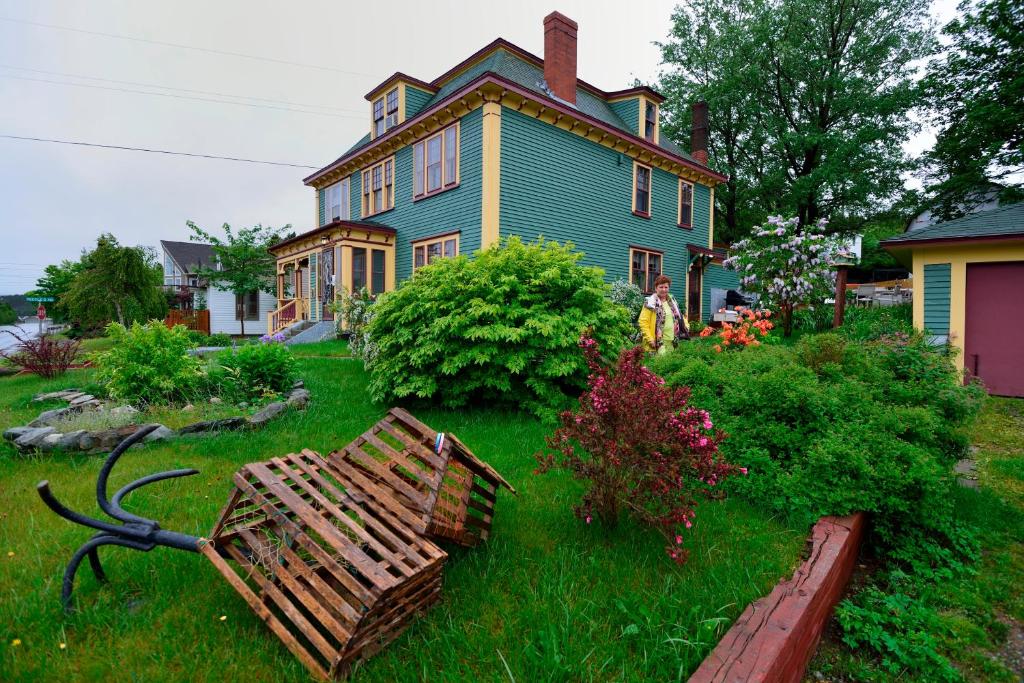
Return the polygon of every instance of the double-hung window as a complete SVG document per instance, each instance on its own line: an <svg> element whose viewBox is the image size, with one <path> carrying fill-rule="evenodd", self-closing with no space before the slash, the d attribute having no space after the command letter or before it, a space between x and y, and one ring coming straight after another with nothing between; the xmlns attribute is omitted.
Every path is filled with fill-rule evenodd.
<svg viewBox="0 0 1024 683"><path fill-rule="evenodd" d="M656 142L658 113L656 104L648 101L645 104L644 127L644 138L649 141Z"/></svg>
<svg viewBox="0 0 1024 683"><path fill-rule="evenodd" d="M658 251L630 247L630 281L637 285L645 294L653 293L654 289L654 281L662 272L662 262L663 254Z"/></svg>
<svg viewBox="0 0 1024 683"><path fill-rule="evenodd" d="M352 252L351 279L351 287L353 292L359 292L363 287L367 287L371 294L379 294L385 291L386 285L386 252L381 249L369 249L362 247L353 247Z"/></svg>
<svg viewBox="0 0 1024 683"><path fill-rule="evenodd" d="M255 291L244 294L235 294L235 320L240 320L251 321L259 319L259 291Z"/></svg>
<svg viewBox="0 0 1024 683"><path fill-rule="evenodd" d="M651 212L651 185L652 171L650 167L644 166L638 163L634 163L634 183L633 212L638 215L649 217Z"/></svg>
<svg viewBox="0 0 1024 683"><path fill-rule="evenodd" d="M383 96L374 101L372 105L373 125L373 137L375 138L380 136L399 123L399 99L398 88L396 87L388 92Z"/></svg>
<svg viewBox="0 0 1024 683"><path fill-rule="evenodd" d="M394 156L362 171L362 217L367 217L394 208Z"/></svg>
<svg viewBox="0 0 1024 683"><path fill-rule="evenodd" d="M459 233L438 236L413 243L414 265L414 270L430 263L439 258L449 258L459 255Z"/></svg>
<svg viewBox="0 0 1024 683"><path fill-rule="evenodd" d="M456 123L431 136L415 144L413 154L413 175L414 197L422 197L456 185L458 181L459 125Z"/></svg>
<svg viewBox="0 0 1024 683"><path fill-rule="evenodd" d="M349 206L350 204L350 178L346 178L341 181L332 185L325 189L324 214L324 224L330 223L337 220L349 220L350 216Z"/></svg>
<svg viewBox="0 0 1024 683"><path fill-rule="evenodd" d="M693 208L693 198L694 188L693 184L684 180L680 179L679 184L679 212L678 221L680 227L688 228L692 228Z"/></svg>

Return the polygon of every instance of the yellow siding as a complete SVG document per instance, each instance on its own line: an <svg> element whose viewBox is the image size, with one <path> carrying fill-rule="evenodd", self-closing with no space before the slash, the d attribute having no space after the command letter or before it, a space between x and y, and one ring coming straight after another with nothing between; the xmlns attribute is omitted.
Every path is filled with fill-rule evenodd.
<svg viewBox="0 0 1024 683"><path fill-rule="evenodd" d="M499 240L500 230L500 156L501 134L501 105L496 102L488 102L483 105L482 172L481 232L481 248L485 249Z"/></svg>

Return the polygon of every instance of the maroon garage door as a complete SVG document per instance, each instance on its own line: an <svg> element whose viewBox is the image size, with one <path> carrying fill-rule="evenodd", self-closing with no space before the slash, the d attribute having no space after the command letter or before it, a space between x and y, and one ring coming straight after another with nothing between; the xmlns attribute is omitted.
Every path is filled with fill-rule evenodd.
<svg viewBox="0 0 1024 683"><path fill-rule="evenodd" d="M965 368L970 372L983 380L990 393L1005 396L1024 396L1024 262L1009 263L968 264L966 274Z"/></svg>

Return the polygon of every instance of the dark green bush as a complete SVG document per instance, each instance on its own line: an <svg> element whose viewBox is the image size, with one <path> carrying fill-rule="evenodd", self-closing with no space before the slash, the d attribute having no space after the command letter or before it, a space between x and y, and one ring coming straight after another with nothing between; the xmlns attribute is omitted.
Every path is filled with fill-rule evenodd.
<svg viewBox="0 0 1024 683"><path fill-rule="evenodd" d="M231 336L225 333L216 333L210 335L205 341L206 344L212 347L228 347L232 346L232 340Z"/></svg>
<svg viewBox="0 0 1024 683"><path fill-rule="evenodd" d="M368 332L377 352L369 365L371 394L378 403L407 397L430 398L448 406L461 406L475 400L521 406L541 414L567 404L567 396L576 397L584 386L588 371L577 342L588 328L606 356L615 357L631 330L625 309L611 302L600 269L579 266L580 253L551 242L525 244L514 238L477 253L472 260L464 256L440 260L417 271L413 278L379 299Z"/></svg>
<svg viewBox="0 0 1024 683"><path fill-rule="evenodd" d="M867 341L875 340L883 336L896 333L913 334L912 313L912 304L908 303L891 306L848 306L845 311L844 322L838 332L850 340ZM831 307L829 310L831 319Z"/></svg>
<svg viewBox="0 0 1024 683"><path fill-rule="evenodd" d="M217 361L225 371L217 374L216 380L221 388L221 392L235 398L257 398L269 394L281 394L291 389L296 377L296 361L290 351L284 344L275 342L254 342L218 354Z"/></svg>

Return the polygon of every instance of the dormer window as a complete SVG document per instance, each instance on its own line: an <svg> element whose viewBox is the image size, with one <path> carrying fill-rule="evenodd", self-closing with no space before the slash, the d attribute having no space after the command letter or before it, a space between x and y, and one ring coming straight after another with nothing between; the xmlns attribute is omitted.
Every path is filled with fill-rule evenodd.
<svg viewBox="0 0 1024 683"><path fill-rule="evenodd" d="M656 104L647 100L645 103L644 130L644 135L645 139L652 142L656 142L658 113Z"/></svg>
<svg viewBox="0 0 1024 683"><path fill-rule="evenodd" d="M399 121L399 94L397 87L385 93L387 94L373 102L373 123L374 137L378 137L391 128L397 125Z"/></svg>

